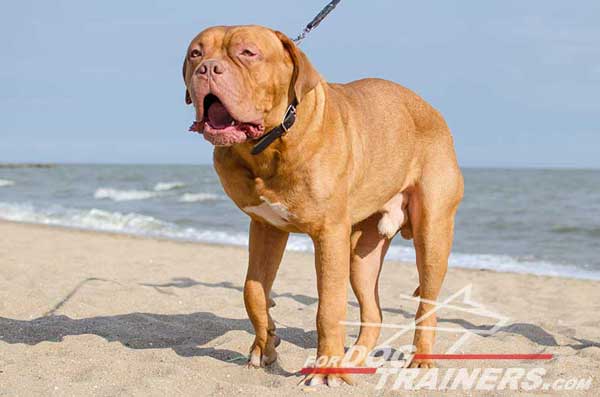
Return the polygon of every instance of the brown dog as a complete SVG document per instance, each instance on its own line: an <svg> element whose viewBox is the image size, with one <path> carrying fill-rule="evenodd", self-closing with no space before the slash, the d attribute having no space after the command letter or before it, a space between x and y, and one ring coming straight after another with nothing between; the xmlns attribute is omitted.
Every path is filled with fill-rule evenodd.
<svg viewBox="0 0 600 397"><path fill-rule="evenodd" d="M250 215L249 265L244 288L245 305L256 334L250 353L250 364L254 366L268 365L275 360L278 341L269 311L271 305L269 295L290 232L307 233L314 241L319 302L317 317L318 357L339 358L344 355L345 331L340 322L345 320L348 279L360 304L361 322L379 324L382 320L378 294L378 279L382 263L392 237L399 231L405 239L413 238L416 251L420 297L428 301L437 300L445 274L453 237L454 216L463 194L463 179L456 160L451 133L441 115L421 98L406 88L386 80L366 79L344 84L332 84L324 81L305 56L288 37L279 32L259 26L220 26L206 29L191 41L183 67L187 103L193 103L196 110L195 128L215 145L214 164L226 192L241 210ZM286 110L295 100L299 102L296 121L286 134L255 156L251 151L257 139L281 124ZM415 331L414 342L418 354L432 354L436 321L434 314L425 318L420 324L428 328ZM381 329L372 325L362 327L356 344L371 350L376 344ZM350 383L349 377L337 375L309 375L310 383L338 383L340 377ZM432 360L422 359L411 362L412 367L431 367ZM421 301L416 316L420 317L433 307ZM336 365L333 359L325 365Z"/></svg>

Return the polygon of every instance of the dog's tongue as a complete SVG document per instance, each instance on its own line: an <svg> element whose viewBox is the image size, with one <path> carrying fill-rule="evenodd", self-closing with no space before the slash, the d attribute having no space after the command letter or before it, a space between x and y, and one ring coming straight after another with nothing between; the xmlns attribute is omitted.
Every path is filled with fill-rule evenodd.
<svg viewBox="0 0 600 397"><path fill-rule="evenodd" d="M214 102L209 108L207 112L208 114L208 120L213 128L222 129L230 125L234 120L228 112L225 107L221 102Z"/></svg>

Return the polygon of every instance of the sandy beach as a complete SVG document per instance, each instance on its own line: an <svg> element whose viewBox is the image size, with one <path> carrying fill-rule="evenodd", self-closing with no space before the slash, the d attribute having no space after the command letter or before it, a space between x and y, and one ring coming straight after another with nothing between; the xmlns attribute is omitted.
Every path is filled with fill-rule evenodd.
<svg viewBox="0 0 600 397"><path fill-rule="evenodd" d="M287 252L271 295L277 304L272 312L282 339L277 363L264 370L245 369L245 355L253 339L252 328L246 316L241 293L248 258L244 248L175 242L6 222L0 222L0 396L61 395L304 395L308 393L332 395L370 395L393 392L374 390L379 375L356 375L358 386L304 389L296 385L301 378L296 373L316 348L315 315L317 298L312 255ZM553 354L551 361L438 361L439 368L462 367L542 367L547 371L544 379L592 377L591 388L579 395L600 394L600 282L451 268L446 279L441 300L451 297L456 304L463 303L464 288L471 285L471 300L506 318L502 326L492 335L474 334L459 348L458 353L510 353ZM392 324L406 324L413 318L417 303L405 297L418 285L415 264L386 262L380 281L384 322ZM447 308L439 311L439 326L460 330L490 330L498 320ZM435 352L443 353L456 341L458 333L440 331ZM358 306L349 288L348 321L359 321ZM346 345L350 346L359 329L348 325ZM398 345L411 343L411 332L399 338ZM437 395L429 390L404 395ZM478 395L493 395L502 392L492 391ZM385 329L384 337L395 330Z"/></svg>

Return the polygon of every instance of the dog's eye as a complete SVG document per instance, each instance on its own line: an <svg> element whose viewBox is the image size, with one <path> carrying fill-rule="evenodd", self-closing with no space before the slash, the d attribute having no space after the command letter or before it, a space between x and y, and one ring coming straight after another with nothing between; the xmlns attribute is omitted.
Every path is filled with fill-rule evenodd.
<svg viewBox="0 0 600 397"><path fill-rule="evenodd" d="M248 57L252 57L256 56L256 53L248 49L244 49L241 53L241 55Z"/></svg>
<svg viewBox="0 0 600 397"><path fill-rule="evenodd" d="M202 56L202 52L200 50L196 49L195 49L191 51L189 56L191 57L189 58L196 58Z"/></svg>

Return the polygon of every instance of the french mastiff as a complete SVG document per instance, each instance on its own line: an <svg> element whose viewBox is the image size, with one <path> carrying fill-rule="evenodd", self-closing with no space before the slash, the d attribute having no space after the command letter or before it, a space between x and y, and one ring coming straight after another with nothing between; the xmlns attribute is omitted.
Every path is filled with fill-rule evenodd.
<svg viewBox="0 0 600 397"><path fill-rule="evenodd" d="M316 323L318 338L317 354L326 366L337 366L344 355L345 329L340 323L346 316L348 279L359 302L362 326L356 344L371 352L379 337L382 318L378 294L378 279L384 257L392 239L399 232L404 239L413 239L419 278L418 295L422 298L416 314L417 319L429 312L441 289L452 244L455 213L463 195L463 179L456 159L451 133L442 116L428 103L410 90L392 82L379 79L364 79L345 84L328 83L318 73L301 50L284 34L261 26L217 26L204 30L191 41L183 65L187 103L195 106L196 120L191 129L199 132L214 145L214 164L225 191L238 207L250 217L249 262L244 288L245 305L256 335L250 350L249 366L261 367L274 362L279 341L269 310L273 303L269 296L290 233L307 233L313 241L319 302ZM434 341L435 314L424 317L414 335L416 354L432 354ZM313 375L307 377L307 384L352 382L346 374ZM425 368L433 366L431 359L414 359L410 366ZM365 357L360 355L352 359L361 364Z"/></svg>

